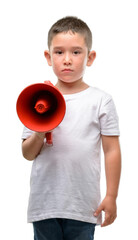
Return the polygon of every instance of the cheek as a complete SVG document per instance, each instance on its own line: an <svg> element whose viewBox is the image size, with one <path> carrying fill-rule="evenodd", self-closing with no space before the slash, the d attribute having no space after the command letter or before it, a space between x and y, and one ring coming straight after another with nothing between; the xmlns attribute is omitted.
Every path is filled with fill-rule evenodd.
<svg viewBox="0 0 138 240"><path fill-rule="evenodd" d="M84 71L86 66L87 60L84 61L84 59L80 60L82 61L78 61L80 62L76 64L77 69L80 71Z"/></svg>
<svg viewBox="0 0 138 240"><path fill-rule="evenodd" d="M55 73L56 70L56 73L59 69L60 65L60 63L57 59L53 58L52 61L52 66Z"/></svg>
<svg viewBox="0 0 138 240"><path fill-rule="evenodd" d="M78 61L78 65L80 65L82 67L86 66L87 60L87 56L86 55L82 55L79 59Z"/></svg>

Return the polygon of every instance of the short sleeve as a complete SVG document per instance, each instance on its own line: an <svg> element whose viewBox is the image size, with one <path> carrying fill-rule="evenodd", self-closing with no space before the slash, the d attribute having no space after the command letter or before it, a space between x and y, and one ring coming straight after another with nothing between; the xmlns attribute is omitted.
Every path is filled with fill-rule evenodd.
<svg viewBox="0 0 138 240"><path fill-rule="evenodd" d="M119 121L115 105L113 100L111 96L105 96L107 97L103 99L101 103L99 114L100 127L100 131L102 135L112 136L113 135L118 136L120 135L119 126Z"/></svg>
<svg viewBox="0 0 138 240"><path fill-rule="evenodd" d="M24 127L22 135L22 137L20 138L25 139L26 139L32 135L33 131L25 127Z"/></svg>

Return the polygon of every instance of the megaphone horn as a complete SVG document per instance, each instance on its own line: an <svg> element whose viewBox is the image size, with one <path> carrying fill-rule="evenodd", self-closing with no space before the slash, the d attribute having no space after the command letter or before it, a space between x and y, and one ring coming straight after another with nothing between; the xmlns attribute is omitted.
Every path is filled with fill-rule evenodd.
<svg viewBox="0 0 138 240"><path fill-rule="evenodd" d="M17 102L16 107L18 116L22 123L28 128L34 131L39 132L46 132L46 134L47 144L51 145L52 143L52 135L51 131L55 128L60 124L64 117L66 108L65 101L63 96L57 88L49 81L45 81L44 83L39 83L33 84L25 88L20 94L17 100Z"/></svg>

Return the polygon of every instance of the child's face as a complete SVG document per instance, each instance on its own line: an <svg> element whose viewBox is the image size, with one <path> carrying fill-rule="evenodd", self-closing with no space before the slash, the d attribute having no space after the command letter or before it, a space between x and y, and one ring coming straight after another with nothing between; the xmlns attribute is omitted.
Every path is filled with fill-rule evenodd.
<svg viewBox="0 0 138 240"><path fill-rule="evenodd" d="M89 56L88 51L84 38L81 34L75 33L74 35L71 31L66 33L60 33L55 36L51 42L50 51L45 51L45 55L47 59L49 65L53 67L54 72L58 78L58 80L68 83L74 82L78 80L82 80L86 66L90 66L92 64L92 60Z"/></svg>

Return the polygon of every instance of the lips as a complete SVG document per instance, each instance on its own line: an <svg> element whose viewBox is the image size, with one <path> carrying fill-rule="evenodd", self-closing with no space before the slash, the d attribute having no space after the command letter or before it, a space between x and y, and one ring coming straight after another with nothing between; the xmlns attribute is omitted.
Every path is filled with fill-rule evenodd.
<svg viewBox="0 0 138 240"><path fill-rule="evenodd" d="M67 69L63 69L62 72L73 72L73 70L71 69L65 68Z"/></svg>

